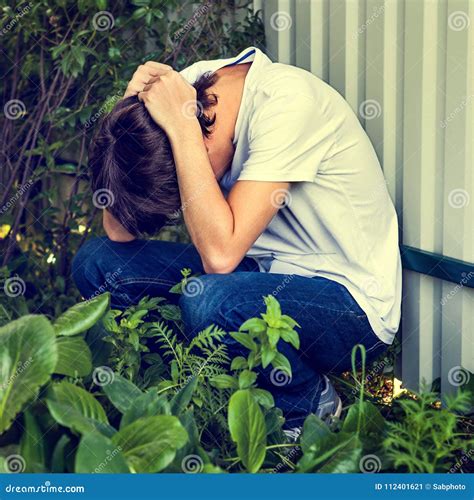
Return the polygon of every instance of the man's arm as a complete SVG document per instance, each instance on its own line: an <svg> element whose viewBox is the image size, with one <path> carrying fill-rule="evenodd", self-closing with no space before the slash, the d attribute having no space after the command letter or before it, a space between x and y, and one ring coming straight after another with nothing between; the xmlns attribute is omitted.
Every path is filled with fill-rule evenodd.
<svg viewBox="0 0 474 500"><path fill-rule="evenodd" d="M136 238L131 234L105 209L103 211L103 226L106 233L110 240L117 242L128 242L132 241Z"/></svg>
<svg viewBox="0 0 474 500"><path fill-rule="evenodd" d="M212 170L199 127L183 125L179 128L173 129L169 135L176 165L181 197L186 208L183 213L186 224L193 242L200 253L205 271L209 273L230 273L235 269L255 241L265 229L278 210L275 200L275 194L289 189L289 183L277 182L238 181L233 188L226 199L223 195Z"/></svg>
<svg viewBox="0 0 474 500"><path fill-rule="evenodd" d="M146 88L139 96L144 103L155 122L165 130L170 140L176 166L184 217L190 235L201 257L205 271L209 273L228 273L234 270L255 241L268 225L278 210L278 206L275 202L275 194L289 188L289 182L272 182L238 181L226 199L223 195L214 174L207 154L198 120L187 113L183 113L183 107L189 108L189 103L195 102L196 92L177 72L168 72Z"/></svg>

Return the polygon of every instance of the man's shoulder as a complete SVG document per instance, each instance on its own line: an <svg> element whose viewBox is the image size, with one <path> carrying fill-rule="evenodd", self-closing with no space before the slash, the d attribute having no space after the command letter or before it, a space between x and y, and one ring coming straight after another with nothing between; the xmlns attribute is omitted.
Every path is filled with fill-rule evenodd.
<svg viewBox="0 0 474 500"><path fill-rule="evenodd" d="M287 64L279 63L273 63L263 68L254 79L253 83L254 89L262 94L262 96L269 98L277 98L281 97L291 99L308 100L308 104L312 101L320 104L327 100L331 101L343 99L341 95L333 88L319 77L304 69Z"/></svg>

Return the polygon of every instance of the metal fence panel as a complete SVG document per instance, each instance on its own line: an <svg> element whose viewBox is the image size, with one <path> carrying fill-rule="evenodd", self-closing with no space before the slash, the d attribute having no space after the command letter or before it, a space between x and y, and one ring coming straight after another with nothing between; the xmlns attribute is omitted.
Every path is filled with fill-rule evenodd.
<svg viewBox="0 0 474 500"><path fill-rule="evenodd" d="M329 83L343 95L358 115L373 143L399 216L402 244L470 263L474 263L474 115L474 0L265 0L260 3L264 10L268 54L274 60L303 67ZM445 281L405 269L403 300L401 378L408 387L418 389L423 380L429 383L440 376L444 394L450 392L469 375L460 372L460 366L474 373L474 289L474 273L466 273L459 284Z"/></svg>

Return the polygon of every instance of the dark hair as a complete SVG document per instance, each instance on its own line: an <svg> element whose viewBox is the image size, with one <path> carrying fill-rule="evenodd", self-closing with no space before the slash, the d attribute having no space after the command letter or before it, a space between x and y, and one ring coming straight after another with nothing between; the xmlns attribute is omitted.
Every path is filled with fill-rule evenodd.
<svg viewBox="0 0 474 500"><path fill-rule="evenodd" d="M153 120L144 106L135 95L118 102L112 110L101 122L91 144L89 152L89 166L91 170L93 191L109 190L109 205L107 209L132 235L155 234L164 226L179 218L181 205L175 165L170 143L166 134ZM205 113L217 102L217 95L207 92L217 79L215 74L207 73L200 77L194 85L197 92L197 117L204 135L209 136L216 117Z"/></svg>

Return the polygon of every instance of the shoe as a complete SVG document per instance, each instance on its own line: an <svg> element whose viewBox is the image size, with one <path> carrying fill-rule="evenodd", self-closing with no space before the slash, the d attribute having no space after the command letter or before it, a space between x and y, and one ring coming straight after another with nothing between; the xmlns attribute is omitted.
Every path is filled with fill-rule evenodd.
<svg viewBox="0 0 474 500"><path fill-rule="evenodd" d="M322 375L325 381L325 387L320 396L318 406L314 413L324 421L328 423L331 419L340 417L342 410L342 402L332 383L326 375ZM302 433L302 427L295 427L288 429L284 429L283 432L290 442L296 442Z"/></svg>

